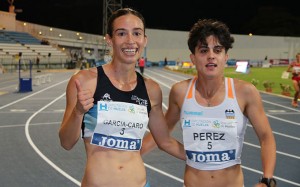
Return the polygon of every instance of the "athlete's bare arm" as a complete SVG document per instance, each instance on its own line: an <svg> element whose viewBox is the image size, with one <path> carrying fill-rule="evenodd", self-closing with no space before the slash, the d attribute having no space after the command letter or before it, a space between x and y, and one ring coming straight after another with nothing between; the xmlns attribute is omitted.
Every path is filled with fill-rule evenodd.
<svg viewBox="0 0 300 187"><path fill-rule="evenodd" d="M170 136L169 132L164 115L162 109L162 92L158 84L153 81L148 79L146 83L147 88L151 103L152 109L151 107L151 111L149 115L149 128L151 132L153 135L155 141L158 145L159 148L176 157L180 159L185 160L185 154L184 149L182 144L180 143L175 139Z"/></svg>
<svg viewBox="0 0 300 187"><path fill-rule="evenodd" d="M273 177L273 172L275 168L276 158L276 145L274 137L267 117L264 110L261 97L258 91L255 86L249 83L239 80L240 81L235 81L236 91L238 98L239 103L243 110L244 107L244 113L248 118L254 129L259 139L261 147L261 155L262 159L263 175L266 177Z"/></svg>
<svg viewBox="0 0 300 187"><path fill-rule="evenodd" d="M66 92L66 108L65 112L59 133L60 141L63 148L69 150L75 145L78 140L80 136L81 130L81 125L83 114L89 110L93 105L93 91L87 88L90 83L88 74L92 73L88 70L84 70L72 76L68 84Z"/></svg>

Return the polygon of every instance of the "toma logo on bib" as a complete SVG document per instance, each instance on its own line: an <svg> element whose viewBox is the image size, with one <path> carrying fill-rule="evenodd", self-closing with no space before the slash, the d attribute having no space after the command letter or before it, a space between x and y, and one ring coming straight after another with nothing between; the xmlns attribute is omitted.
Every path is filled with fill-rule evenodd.
<svg viewBox="0 0 300 187"><path fill-rule="evenodd" d="M141 146L141 140L139 139L134 139L124 138L113 136L107 136L103 134L101 134L95 133L94 135L91 143L94 144L105 147L115 149L122 150L126 150L133 151L140 150Z"/></svg>
<svg viewBox="0 0 300 187"><path fill-rule="evenodd" d="M231 160L235 160L235 156L236 150L217 151L211 152L203 152L191 151L187 150L186 153L186 155L189 157L187 158L195 162L200 162L204 163L209 162L223 162Z"/></svg>

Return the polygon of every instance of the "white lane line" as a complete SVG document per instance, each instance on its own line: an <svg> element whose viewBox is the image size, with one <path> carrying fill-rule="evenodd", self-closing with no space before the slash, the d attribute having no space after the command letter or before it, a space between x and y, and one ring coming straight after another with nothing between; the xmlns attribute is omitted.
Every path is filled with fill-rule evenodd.
<svg viewBox="0 0 300 187"><path fill-rule="evenodd" d="M296 186L300 186L300 184L289 180L287 180L283 178L276 176L273 177L276 179L287 183L292 184ZM256 173L260 174L261 175L264 173L260 171L255 169L244 166L242 166L242 168L253 172Z"/></svg>
<svg viewBox="0 0 300 187"><path fill-rule="evenodd" d="M28 110L26 109L12 109L9 111L14 112L24 112Z"/></svg>
<svg viewBox="0 0 300 187"><path fill-rule="evenodd" d="M155 72L161 74L159 75L163 74L166 75L164 74L168 74L173 77L176 77L180 79L184 79L188 77L193 77L193 76L186 74L185 74L178 72L170 73L170 71L166 70L158 69L154 69L150 70L146 69L144 70L151 72L149 73L153 73Z"/></svg>
<svg viewBox="0 0 300 187"><path fill-rule="evenodd" d="M286 113L286 110L268 110L268 112L273 113Z"/></svg>
<svg viewBox="0 0 300 187"><path fill-rule="evenodd" d="M175 82L175 83L181 81L179 80L173 79L167 76L162 75L162 74L154 72L155 71L151 71L151 73L164 78L172 81ZM150 78L153 79L153 77ZM147 74L147 76L148 76L148 75ZM157 79L156 78L156 80L157 80Z"/></svg>
<svg viewBox="0 0 300 187"><path fill-rule="evenodd" d="M277 154L283 155L297 159L300 159L300 156L290 154L279 151L276 151ZM246 142L243 143L246 144L246 145L254 147L260 149L260 146L250 143Z"/></svg>
<svg viewBox="0 0 300 187"><path fill-rule="evenodd" d="M273 130L273 134L277 134L277 135L285 137L296 140L300 141L300 138L293 136L288 135L274 131Z"/></svg>
<svg viewBox="0 0 300 187"><path fill-rule="evenodd" d="M269 117L280 121L282 121L295 125L300 126L300 123L299 123L292 121L283 119L279 117L274 116L267 114L265 114Z"/></svg>
<svg viewBox="0 0 300 187"><path fill-rule="evenodd" d="M1 87L0 90L4 90L8 88L14 87L18 87L18 84L14 84L16 85L10 85L5 87Z"/></svg>
<svg viewBox="0 0 300 187"><path fill-rule="evenodd" d="M41 152L37 147L32 140L30 136L29 130L29 126L32 119L39 113L52 104L61 98L65 96L65 93L63 94L52 101L40 109L32 115L30 116L26 122L25 127L25 134L28 141L31 146L40 157L47 163L51 166L57 171L63 175L65 177L74 183L79 186L81 186L81 182L78 181L60 168L56 165Z"/></svg>
<svg viewBox="0 0 300 187"><path fill-rule="evenodd" d="M0 128L6 128L19 127L24 127L24 124L20 124L16 125L6 125L0 126Z"/></svg>
<svg viewBox="0 0 300 187"><path fill-rule="evenodd" d="M33 123L29 125L33 126L46 125L59 124L62 122L49 122L45 123L37 123L33 124ZM8 128L19 127L23 127L26 125L24 124L15 124L13 125L6 125L0 126L0 128Z"/></svg>
<svg viewBox="0 0 300 187"><path fill-rule="evenodd" d="M282 133L280 133L276 131L272 131L273 133L274 134L288 138L300 141L300 138L298 137L293 136L284 134ZM247 124L247 126L252 128L254 127L250 124Z"/></svg>
<svg viewBox="0 0 300 187"><path fill-rule="evenodd" d="M300 113L300 111L297 109L283 105L275 103L269 101L263 100L264 102L269 104L277 106L290 110L295 111Z"/></svg>
<svg viewBox="0 0 300 187"><path fill-rule="evenodd" d="M65 80L63 81L50 86L39 91L34 93L22 98L10 103L0 107L0 110L7 107L19 102L26 99L38 94L45 91L46 90L47 90L58 85L68 81L69 80Z"/></svg>

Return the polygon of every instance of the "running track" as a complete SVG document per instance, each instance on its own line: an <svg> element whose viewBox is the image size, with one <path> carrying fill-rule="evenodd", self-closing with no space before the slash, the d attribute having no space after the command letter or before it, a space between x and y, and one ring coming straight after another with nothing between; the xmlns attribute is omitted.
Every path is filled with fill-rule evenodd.
<svg viewBox="0 0 300 187"><path fill-rule="evenodd" d="M58 136L58 131L63 114L65 103L65 89L69 78L76 71L58 71L52 70L50 73L54 75L51 82L37 86L33 86L33 92L21 93L17 92L16 88L18 84L18 75L14 73L0 74L0 135L1 139L0 144L0 186L7 187L30 187L35 186L40 187L44 186L67 187L80 186L80 182L83 174L85 163L85 155L82 141L79 141L71 151L66 151L60 147ZM284 97L265 93L261 93L264 106L277 142L277 164L274 176L278 182L278 187L289 187L300 186L300 109L290 107L291 99ZM147 169L148 179L152 187L182 187L183 181L184 163L181 161L157 149L144 156L145 165ZM258 180L262 173L260 159L259 144L253 129L249 123L247 128L242 156L242 164L245 180L245 187L252 187ZM168 96L171 86L176 82L189 78L191 76L174 73L160 68L145 68L145 76L152 78L159 83L163 92L163 105L165 110L168 105ZM182 137L179 125L177 125L172 134L175 137L180 141Z"/></svg>

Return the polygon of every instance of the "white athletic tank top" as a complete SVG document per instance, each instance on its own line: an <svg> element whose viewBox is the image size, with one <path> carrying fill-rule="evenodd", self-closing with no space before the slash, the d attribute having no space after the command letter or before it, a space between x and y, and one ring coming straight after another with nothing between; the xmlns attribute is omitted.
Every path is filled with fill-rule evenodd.
<svg viewBox="0 0 300 187"><path fill-rule="evenodd" d="M219 106L207 107L199 105L195 99L195 83L197 79L196 77L191 79L188 90L183 103L181 113L181 125L183 132L183 140L187 158L186 164L200 170L217 170L229 167L237 164L241 164L241 155L246 127L247 119L241 111L237 101L234 86L233 78L225 78L225 84L226 92L224 101Z"/></svg>

